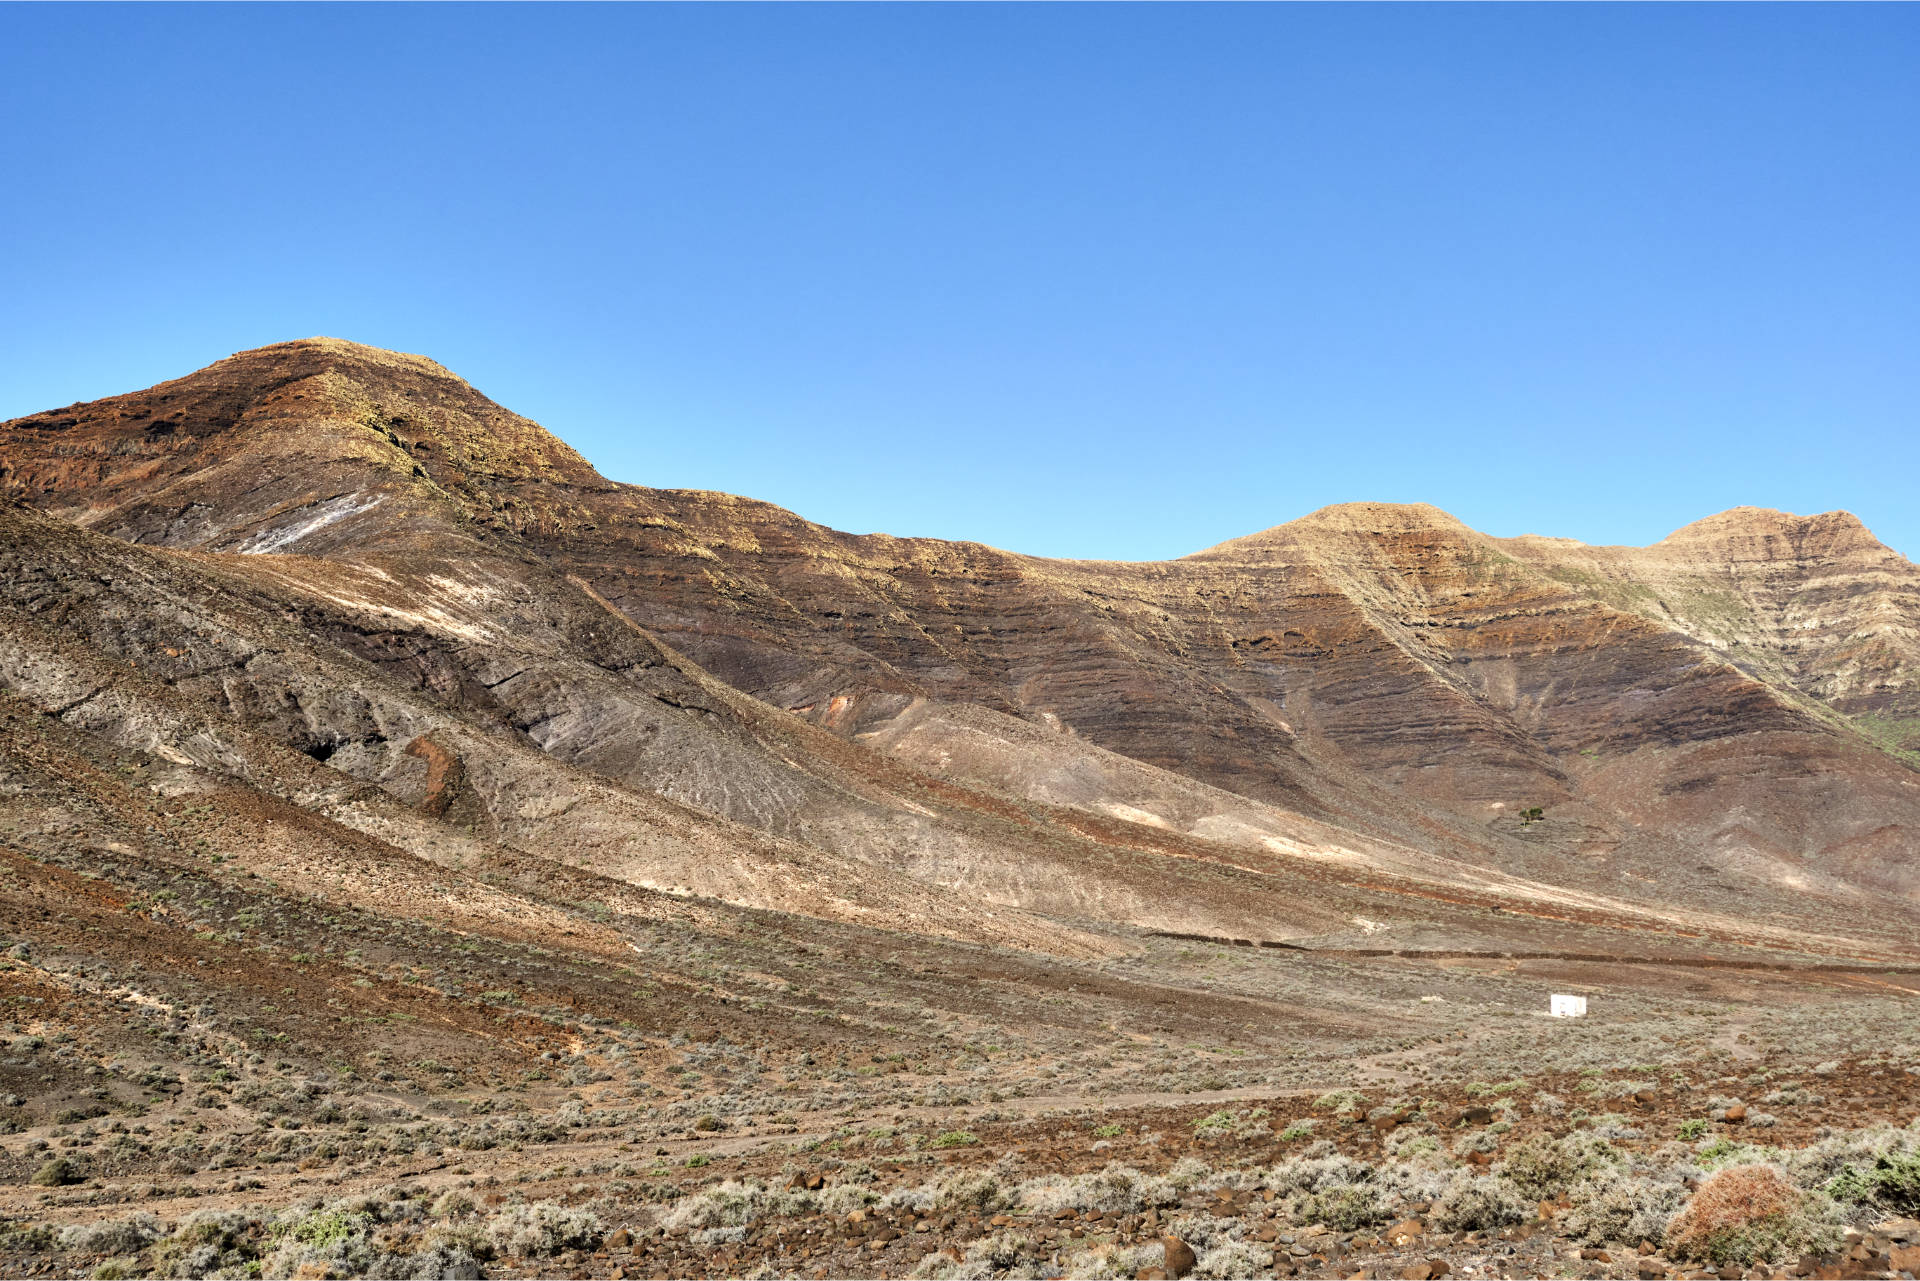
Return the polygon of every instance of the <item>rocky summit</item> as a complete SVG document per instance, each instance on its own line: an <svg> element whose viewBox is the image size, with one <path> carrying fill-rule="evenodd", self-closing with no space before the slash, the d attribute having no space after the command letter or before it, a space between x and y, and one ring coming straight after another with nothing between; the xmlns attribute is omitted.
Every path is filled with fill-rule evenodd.
<svg viewBox="0 0 1920 1281"><path fill-rule="evenodd" d="M745 497L611 483L574 450L427 358L314 338L244 352L164 385L0 423L0 994L8 1003L0 1083L0 1265L63 1275L1101 1275L1894 1275L1920 1267L1920 993L1920 571L1850 516L1735 508L1640 549L1480 534L1430 505L1343 504L1167 563L1064 562L941 540L847 535ZM1550 993L1585 995L1585 1017L1547 1018Z"/></svg>

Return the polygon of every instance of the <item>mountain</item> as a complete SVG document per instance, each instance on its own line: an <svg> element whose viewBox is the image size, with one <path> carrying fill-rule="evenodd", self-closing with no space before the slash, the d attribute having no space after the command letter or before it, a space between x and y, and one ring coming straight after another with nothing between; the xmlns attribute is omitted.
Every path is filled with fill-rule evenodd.
<svg viewBox="0 0 1920 1281"><path fill-rule="evenodd" d="M0 423L8 583L1 682L14 698L84 732L206 769L426 860L538 857L645 889L1066 955L1110 955L1131 928L1269 940L1337 940L1357 930L1485 941L1489 906L1657 936L1691 933L1862 952L1907 947L1920 900L1920 773L1912 762L1920 716L1920 572L1843 513L1805 518L1738 508L1641 550L1482 536L1432 506L1344 505L1168 563L1066 562L935 540L845 535L749 498L613 484L562 442L428 359L316 338L245 352L159 387Z"/></svg>
<svg viewBox="0 0 1920 1281"><path fill-rule="evenodd" d="M1167 563L1065 562L964 543L841 534L752 499L611 483L562 442L427 359L321 338L247 351L159 387L0 423L0 999L0 1263L17 1275L1158 1275L1307 1275L1547 1272L1603 1239L1647 1276L1681 1275L1685 1238L1662 1230L1705 1157L1750 1126L1877 1234L1884 1163L1920 1068L1920 687L1915 686L1920 573L1848 516L1733 510L1640 549L1482 535L1434 507L1349 503ZM1586 997L1584 1018L1548 1018L1550 993ZM1580 1158L1562 1183L1539 1182L1553 1152Z"/></svg>

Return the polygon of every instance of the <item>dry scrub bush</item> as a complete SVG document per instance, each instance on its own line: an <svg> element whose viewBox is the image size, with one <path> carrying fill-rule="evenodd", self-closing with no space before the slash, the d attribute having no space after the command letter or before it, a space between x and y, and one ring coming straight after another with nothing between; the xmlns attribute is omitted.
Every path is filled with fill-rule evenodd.
<svg viewBox="0 0 1920 1281"><path fill-rule="evenodd" d="M567 1248L589 1248L600 1234L601 1225L597 1216L587 1211L567 1208L546 1202L506 1207L486 1224L486 1237L499 1254L535 1257L556 1255Z"/></svg>
<svg viewBox="0 0 1920 1281"><path fill-rule="evenodd" d="M91 1254L121 1255L137 1253L163 1235L162 1224L152 1214L141 1212L126 1219L64 1228L58 1237L61 1248Z"/></svg>
<svg viewBox="0 0 1920 1281"><path fill-rule="evenodd" d="M1430 1223L1439 1230L1449 1232L1482 1231L1525 1221L1533 1208L1508 1179L1492 1176L1477 1176L1461 1171L1452 1178L1434 1201L1429 1216Z"/></svg>
<svg viewBox="0 0 1920 1281"><path fill-rule="evenodd" d="M1592 1176L1605 1167L1619 1163L1619 1155L1605 1140L1596 1135L1574 1132L1555 1139L1542 1134L1533 1135L1515 1145L1495 1172L1502 1174L1524 1195L1535 1200L1558 1199L1577 1183Z"/></svg>
<svg viewBox="0 0 1920 1281"><path fill-rule="evenodd" d="M1193 1275L1200 1278L1237 1279L1264 1275L1272 1272L1274 1251L1241 1241L1229 1241L1200 1254Z"/></svg>
<svg viewBox="0 0 1920 1281"><path fill-rule="evenodd" d="M1164 1249L1156 1243L1151 1245L1098 1247L1073 1254L1065 1260L1061 1273L1078 1281L1126 1281L1137 1276L1140 1271L1150 1268L1162 1268L1164 1261Z"/></svg>
<svg viewBox="0 0 1920 1281"><path fill-rule="evenodd" d="M1835 1247L1840 1237L1830 1201L1800 1191L1780 1168L1766 1163L1729 1167L1709 1176L1667 1226L1664 1241L1669 1252L1681 1257L1745 1266L1808 1249Z"/></svg>
<svg viewBox="0 0 1920 1281"><path fill-rule="evenodd" d="M1611 1167L1581 1181L1568 1192L1572 1207L1561 1223L1565 1231L1575 1239L1591 1243L1661 1241L1669 1220L1688 1198L1687 1186L1675 1169L1654 1173L1628 1173Z"/></svg>
<svg viewBox="0 0 1920 1281"><path fill-rule="evenodd" d="M1111 1164L1100 1171L1071 1176L1045 1175L1022 1182L1014 1196L1014 1202L1034 1213L1049 1214L1063 1209L1096 1210L1112 1213L1131 1213L1152 1206L1170 1205L1178 1202L1180 1194L1172 1180L1144 1174L1133 1167Z"/></svg>

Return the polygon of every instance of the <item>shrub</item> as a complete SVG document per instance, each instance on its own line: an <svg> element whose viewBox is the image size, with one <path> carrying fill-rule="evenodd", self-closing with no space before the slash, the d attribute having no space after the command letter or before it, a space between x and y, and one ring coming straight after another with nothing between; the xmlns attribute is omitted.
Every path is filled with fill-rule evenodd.
<svg viewBox="0 0 1920 1281"><path fill-rule="evenodd" d="M1593 1135L1576 1132L1554 1139L1542 1134L1533 1135L1514 1146L1496 1171L1509 1179L1522 1194L1534 1200L1556 1198L1566 1193L1576 1183L1618 1160L1618 1154L1605 1140Z"/></svg>
<svg viewBox="0 0 1920 1281"><path fill-rule="evenodd" d="M1233 1279L1259 1276L1271 1272L1273 1264L1273 1252L1271 1248L1260 1248L1243 1241L1227 1241L1199 1255L1193 1275L1200 1278L1214 1278Z"/></svg>
<svg viewBox="0 0 1920 1281"><path fill-rule="evenodd" d="M1383 1223L1390 1217L1389 1208L1379 1188L1367 1183L1337 1183L1315 1192L1297 1195L1290 1204L1289 1211L1297 1222L1305 1224L1322 1224L1337 1231L1350 1232Z"/></svg>
<svg viewBox="0 0 1920 1281"><path fill-rule="evenodd" d="M1397 1161L1410 1162L1425 1156L1437 1156L1440 1150L1440 1140L1429 1127L1402 1126L1393 1131L1382 1146L1385 1154Z"/></svg>
<svg viewBox="0 0 1920 1281"><path fill-rule="evenodd" d="M1742 1267L1805 1250L1833 1249L1840 1237L1831 1202L1804 1194L1776 1165L1752 1164L1729 1167L1709 1176L1666 1227L1665 1246L1677 1256Z"/></svg>
<svg viewBox="0 0 1920 1281"><path fill-rule="evenodd" d="M1448 1184L1433 1204L1428 1219L1437 1230L1452 1232L1486 1230L1524 1221L1529 1217L1532 1208L1514 1185L1506 1178L1471 1175L1460 1171Z"/></svg>
<svg viewBox="0 0 1920 1281"><path fill-rule="evenodd" d="M977 1136L968 1131L956 1130L939 1134L931 1142L931 1147L942 1149L973 1145L978 1142Z"/></svg>
<svg viewBox="0 0 1920 1281"><path fill-rule="evenodd" d="M1687 1187L1678 1177L1660 1178L1608 1169L1580 1182L1568 1192L1572 1207L1562 1221L1563 1229L1576 1239L1591 1243L1618 1241L1632 1244L1643 1240L1660 1242L1668 1222L1687 1199Z"/></svg>
<svg viewBox="0 0 1920 1281"><path fill-rule="evenodd" d="M1235 1113L1230 1110L1220 1110L1194 1121L1192 1127L1196 1136L1205 1138L1225 1136L1236 1128L1237 1120Z"/></svg>
<svg viewBox="0 0 1920 1281"><path fill-rule="evenodd" d="M57 1187L79 1181L80 1175L74 1163L66 1157L56 1157L46 1162L37 1169L30 1179L32 1186Z"/></svg>
<svg viewBox="0 0 1920 1281"><path fill-rule="evenodd" d="M1156 1243L1151 1245L1106 1247L1078 1252L1066 1259L1061 1274L1084 1281L1125 1281L1150 1268L1159 1269L1164 1261L1164 1253L1160 1245ZM1240 1276L1254 1275L1250 1273L1236 1273Z"/></svg>
<svg viewBox="0 0 1920 1281"><path fill-rule="evenodd" d="M1704 1118L1693 1118L1681 1122L1677 1129L1677 1135L1680 1140L1690 1142L1698 1139L1707 1133L1711 1127L1711 1122Z"/></svg>
<svg viewBox="0 0 1920 1281"><path fill-rule="evenodd" d="M974 1242L965 1251L967 1260L986 1263L997 1270L1009 1268L1021 1260L1022 1256L1034 1247L1030 1237L1011 1231L1003 1231Z"/></svg>
<svg viewBox="0 0 1920 1281"><path fill-rule="evenodd" d="M1352 1183L1370 1179L1374 1172L1371 1166L1339 1153L1329 1144L1315 1144L1299 1157L1276 1163L1259 1177L1260 1186L1281 1194L1301 1192L1310 1193L1341 1184Z"/></svg>
<svg viewBox="0 0 1920 1281"><path fill-rule="evenodd" d="M1837 1200L1857 1204L1871 1204L1898 1213L1911 1215L1920 1212L1920 1153L1882 1152L1875 1157L1870 1167L1849 1166L1827 1184L1826 1191Z"/></svg>
<svg viewBox="0 0 1920 1281"><path fill-rule="evenodd" d="M155 1243L152 1256L155 1275L196 1278L221 1270L245 1270L258 1256L256 1238L262 1225L259 1221L239 1211L202 1210L188 1215L177 1224L172 1234Z"/></svg>
<svg viewBox="0 0 1920 1281"><path fill-rule="evenodd" d="M1012 1199L998 1177L990 1170L976 1169L960 1171L942 1180L935 1190L929 1208L943 1210L961 1210L991 1212L1007 1208Z"/></svg>
<svg viewBox="0 0 1920 1281"><path fill-rule="evenodd" d="M1316 1110L1339 1112L1357 1109L1365 1103L1365 1099L1359 1092L1349 1089L1326 1092L1314 1100L1313 1106Z"/></svg>
<svg viewBox="0 0 1920 1281"><path fill-rule="evenodd" d="M743 1225L758 1217L768 1194L767 1189L757 1182L728 1180L679 1201L662 1220L669 1228L709 1229L718 1227Z"/></svg>
<svg viewBox="0 0 1920 1281"><path fill-rule="evenodd" d="M1113 1164L1100 1171L1070 1176L1057 1174L1040 1176L1022 1183L1015 1194L1015 1201L1035 1213L1048 1214L1063 1209L1098 1210L1110 1213L1131 1213L1149 1206L1174 1204L1179 1200L1179 1193L1170 1181L1146 1175L1131 1167Z"/></svg>
<svg viewBox="0 0 1920 1281"><path fill-rule="evenodd" d="M588 1211L564 1208L548 1201L510 1207L495 1215L487 1224L486 1234L493 1247L502 1254L530 1257L550 1256L570 1248L589 1248L599 1235L601 1227L598 1217Z"/></svg>
<svg viewBox="0 0 1920 1281"><path fill-rule="evenodd" d="M62 1230L59 1240L62 1248L92 1254L124 1255L137 1253L164 1235L160 1222L152 1214L140 1213L127 1219L109 1221L91 1225L69 1227Z"/></svg>

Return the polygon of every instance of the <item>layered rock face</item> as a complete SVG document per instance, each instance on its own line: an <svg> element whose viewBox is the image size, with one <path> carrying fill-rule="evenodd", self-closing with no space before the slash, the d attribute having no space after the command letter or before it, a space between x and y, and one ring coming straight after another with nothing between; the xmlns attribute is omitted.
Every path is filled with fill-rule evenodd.
<svg viewBox="0 0 1920 1281"><path fill-rule="evenodd" d="M0 425L0 475L10 496L63 523L16 516L7 531L24 576L71 530L97 559L138 554L232 591L302 633L301 695L233 694L231 675L163 671L171 605L128 604L146 638L127 659L276 742L414 806L426 804L434 751L408 745L439 721L481 733L515 764L453 769L469 792L431 800L481 838L529 848L542 805L504 780L554 769L673 810L685 832L723 822L777 844L723 860L724 835L647 856L583 853L636 879L822 912L836 877L883 887L861 910L936 929L922 886L965 890L953 910L1281 937L1328 934L1378 919L1502 902L1671 927L1854 930L1862 904L1892 905L1898 937L1920 892L1920 774L1906 756L1920 707L1920 572L1843 514L1805 518L1737 509L1642 550L1481 536L1434 508L1349 504L1170 563L1048 561L971 544L840 534L747 498L612 484L540 427L499 407L434 362L325 339L245 352L175 383ZM406 735L350 725L313 710L353 681L377 678L417 711ZM581 849L624 850L620 817L606 817ZM65 634L41 620L31 646L43 652Z"/></svg>
<svg viewBox="0 0 1920 1281"><path fill-rule="evenodd" d="M1862 732L1897 750L1920 751L1920 630L1920 569L1876 540L1858 520L1844 511L1804 517L1765 509L1739 508L1689 525L1649 548L1593 548L1539 537L1510 540L1510 551L1559 580L1701 642L1769 684L1805 696L1814 710L1838 711Z"/></svg>

